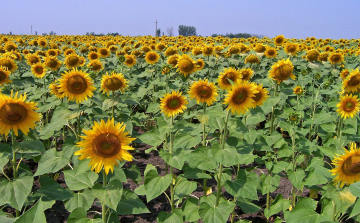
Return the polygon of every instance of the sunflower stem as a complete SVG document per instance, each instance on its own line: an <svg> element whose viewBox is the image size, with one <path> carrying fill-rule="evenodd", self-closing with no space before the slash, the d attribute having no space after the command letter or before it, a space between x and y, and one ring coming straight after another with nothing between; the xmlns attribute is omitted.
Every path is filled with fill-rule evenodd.
<svg viewBox="0 0 360 223"><path fill-rule="evenodd" d="M315 107L314 96L314 89L315 81L315 77L313 74L312 87L312 110L313 108L312 120L314 120ZM312 129L313 125L311 124L309 129L309 133L308 140L311 141L311 137Z"/></svg>
<svg viewBox="0 0 360 223"><path fill-rule="evenodd" d="M292 140L292 146L293 152L292 157L293 165L293 169L294 173L296 171L296 167L295 152L295 145L296 147L295 140L295 122L293 125L293 132L291 136ZM292 195L292 203L291 205L293 210L295 208L296 202L296 189L294 185L293 184Z"/></svg>
<svg viewBox="0 0 360 223"><path fill-rule="evenodd" d="M78 103L78 109L79 113L78 120L78 137L77 138L79 143L81 138L80 137L81 132L80 121L81 112L80 111L80 103Z"/></svg>
<svg viewBox="0 0 360 223"><path fill-rule="evenodd" d="M171 210L173 213L174 209L174 193L173 176L173 168L170 164L170 169L171 179L172 179L170 184L170 188L171 200L170 198ZM172 154L173 144L173 134L172 129L174 118L175 117L171 116L170 125L170 143L169 152L170 156Z"/></svg>
<svg viewBox="0 0 360 223"><path fill-rule="evenodd" d="M203 146L206 146L206 134L205 123L203 123ZM203 185L204 195L206 195L207 191L207 180L205 177L203 180ZM203 103L203 114L205 117L206 109L206 103ZM202 171L205 173L206 173L206 171Z"/></svg>
<svg viewBox="0 0 360 223"><path fill-rule="evenodd" d="M339 120L337 128L337 136L339 140L339 149L340 151L342 147L341 144L341 130L343 123L343 118L339 117Z"/></svg>
<svg viewBox="0 0 360 223"><path fill-rule="evenodd" d="M16 162L16 150L14 149L15 139L15 135L14 130L11 130L12 135L11 139L12 137L12 157L13 155L12 159L13 175L13 180L16 180L17 178L18 170ZM20 213L19 210L16 210L16 217L19 217Z"/></svg>
<svg viewBox="0 0 360 223"><path fill-rule="evenodd" d="M221 181L222 173L222 169L223 167L221 163L219 163L219 172L217 176L217 191L216 202L215 206L217 207L219 203L220 193L221 195L222 189ZM227 130L228 118L229 120L230 112L231 110L229 109L227 113L227 114L224 126L224 130L221 137L221 144L222 150L224 150L226 138Z"/></svg>
<svg viewBox="0 0 360 223"><path fill-rule="evenodd" d="M107 221L106 217L107 209L106 205L103 202L102 205L102 219L104 223L108 222ZM103 187L106 187L107 183L107 176L105 172L105 171L104 167L102 171L103 177Z"/></svg>
<svg viewBox="0 0 360 223"><path fill-rule="evenodd" d="M114 107L115 107L113 104L112 109L112 118L114 118ZM111 96L113 96L113 100L115 100L115 91L113 91L113 95Z"/></svg>
<svg viewBox="0 0 360 223"><path fill-rule="evenodd" d="M270 125L270 136L273 132L274 128L273 124L274 122L274 105L272 108L271 118ZM278 85L276 82L274 93L274 97L276 97L276 94L278 90Z"/></svg>

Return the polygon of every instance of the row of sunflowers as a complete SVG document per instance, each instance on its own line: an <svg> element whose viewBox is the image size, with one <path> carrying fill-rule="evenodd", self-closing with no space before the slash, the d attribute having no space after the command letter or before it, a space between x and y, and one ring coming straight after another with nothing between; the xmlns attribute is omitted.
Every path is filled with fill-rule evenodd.
<svg viewBox="0 0 360 223"><path fill-rule="evenodd" d="M242 222L252 220L248 214L257 215L265 222L314 222L359 220L360 152L356 143L360 141L358 132L360 77L359 65L360 43L358 39L347 40L317 39L313 37L304 39L288 39L281 35L274 38L261 38L190 37L68 36L30 36L0 35L0 133L1 137L0 152L0 218L7 222L27 222L30 218L37 222L50 221L44 213L59 201L70 214L62 219L71 222L86 222L92 218L94 222L112 222L125 221L128 215L143 215L149 212L149 203L155 199L164 199L168 209L156 210L157 217L147 221L168 222ZM145 149L145 153L160 157L163 163L156 167L153 162L143 166L138 160ZM282 181L288 182L289 190L280 194L279 189ZM102 206L93 216L91 210L97 206Z"/></svg>

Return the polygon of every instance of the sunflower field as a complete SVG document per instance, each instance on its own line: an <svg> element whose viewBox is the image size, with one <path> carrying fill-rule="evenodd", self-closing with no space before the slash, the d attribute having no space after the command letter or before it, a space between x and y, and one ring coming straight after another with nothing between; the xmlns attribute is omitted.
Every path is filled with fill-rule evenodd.
<svg viewBox="0 0 360 223"><path fill-rule="evenodd" d="M360 105L359 95L360 91L360 39L288 39L282 35L272 38L189 37L115 36L68 36L0 35L0 222L66 222L70 223L101 222L162 222L167 223L196 222L213 223L232 222L287 222L291 223L350 222L360 221L360 132L358 128Z"/></svg>

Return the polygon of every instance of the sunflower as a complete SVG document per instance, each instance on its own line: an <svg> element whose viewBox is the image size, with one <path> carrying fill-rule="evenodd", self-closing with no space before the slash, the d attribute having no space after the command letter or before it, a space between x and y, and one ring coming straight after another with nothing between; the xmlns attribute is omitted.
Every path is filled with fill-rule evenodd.
<svg viewBox="0 0 360 223"><path fill-rule="evenodd" d="M293 90L293 94L300 95L303 93L303 88L300 86L296 86Z"/></svg>
<svg viewBox="0 0 360 223"><path fill-rule="evenodd" d="M360 151L355 143L350 143L350 151L344 148L343 147L345 154L341 155L337 154L332 163L335 167L329 172L332 172L332 175L337 175L334 179L334 183L336 184L341 182L340 187L342 187L346 184L350 185L351 184L360 181Z"/></svg>
<svg viewBox="0 0 360 223"><path fill-rule="evenodd" d="M13 82L9 79L10 71L8 71L6 67L0 66L0 85L3 86L3 85L8 83L12 83Z"/></svg>
<svg viewBox="0 0 360 223"><path fill-rule="evenodd" d="M111 91L115 92L114 91L120 90L121 92L125 92L124 91L128 86L127 84L128 82L121 73L117 73L113 72L109 76L107 72L105 76L104 74L102 77L101 86L101 90L109 96L109 92Z"/></svg>
<svg viewBox="0 0 360 223"><path fill-rule="evenodd" d="M328 58L328 59L332 65L333 64L340 63L344 61L344 55L341 53L334 52L330 54Z"/></svg>
<svg viewBox="0 0 360 223"><path fill-rule="evenodd" d="M195 56L202 54L202 48L200 47L194 47L192 50L192 54Z"/></svg>
<svg viewBox="0 0 360 223"><path fill-rule="evenodd" d="M5 95L0 94L0 134L4 134L6 137L11 128L13 130L16 136L18 136L18 130L21 130L27 136L30 127L32 130L36 126L35 122L40 121L40 115L34 111L40 109L36 107L37 103L31 102L25 102L26 98L26 94L18 96L18 91L14 96L11 90L11 96L9 97Z"/></svg>
<svg viewBox="0 0 360 223"><path fill-rule="evenodd" d="M240 49L237 45L232 45L228 50L228 54L230 55L234 55L239 54L241 50Z"/></svg>
<svg viewBox="0 0 360 223"><path fill-rule="evenodd" d="M68 48L66 46L66 50L64 47L63 49L64 51L65 49L64 54L65 57L69 55L74 53L75 55L76 51L74 49Z"/></svg>
<svg viewBox="0 0 360 223"><path fill-rule="evenodd" d="M202 49L202 53L204 56L208 56L212 55L214 50L212 46L203 46Z"/></svg>
<svg viewBox="0 0 360 223"><path fill-rule="evenodd" d="M352 72L344 79L342 89L344 89L346 93L353 92L355 92L360 89L360 72L358 68L356 70L352 70Z"/></svg>
<svg viewBox="0 0 360 223"><path fill-rule="evenodd" d="M253 75L253 70L250 68L244 68L240 70L239 71L241 75L240 78L243 80L247 80L251 79L251 78Z"/></svg>
<svg viewBox="0 0 360 223"><path fill-rule="evenodd" d="M79 60L78 66L82 67L83 66L85 65L86 61L85 57L81 56L80 55Z"/></svg>
<svg viewBox="0 0 360 223"><path fill-rule="evenodd" d="M148 53L147 51L145 58L146 62L150 64L154 64L157 63L160 57L158 53L154 51L149 51Z"/></svg>
<svg viewBox="0 0 360 223"><path fill-rule="evenodd" d="M248 55L245 60L245 63L252 63L250 64L256 63L260 63L260 59L255 55L251 54L252 55Z"/></svg>
<svg viewBox="0 0 360 223"><path fill-rule="evenodd" d="M254 100L255 94L259 92L256 88L256 84L248 82L249 81L238 80L231 89L225 96L224 103L222 104L228 104L227 110L231 109L232 114L235 114L235 112L239 114L243 114L255 105L255 101Z"/></svg>
<svg viewBox="0 0 360 223"><path fill-rule="evenodd" d="M52 56L49 56L45 58L45 63L44 63L46 67L54 71L56 71L61 67L61 63L56 57Z"/></svg>
<svg viewBox="0 0 360 223"><path fill-rule="evenodd" d="M88 59L91 60L96 60L100 58L99 54L96 52L90 52L88 55Z"/></svg>
<svg viewBox="0 0 360 223"><path fill-rule="evenodd" d="M207 103L208 107L209 106L214 102L216 101L216 96L218 96L217 91L217 89L214 83L210 82L209 83L207 79L203 80L200 80L196 82L195 82L191 85L189 91L187 92L191 95L190 96L191 99L196 98L198 104L201 103Z"/></svg>
<svg viewBox="0 0 360 223"><path fill-rule="evenodd" d="M341 100L337 105L338 108L337 111L341 117L342 118L346 119L350 117L353 118L360 110L360 103L358 97L357 99L357 95L352 96L352 94L348 95L347 95L340 97L340 101Z"/></svg>
<svg viewBox="0 0 360 223"><path fill-rule="evenodd" d="M172 66L173 69L176 65L177 65L179 57L179 56L180 55L176 54L171 56L167 59L167 63Z"/></svg>
<svg viewBox="0 0 360 223"><path fill-rule="evenodd" d="M168 57L174 55L178 53L176 49L176 47L168 47L165 51L165 56Z"/></svg>
<svg viewBox="0 0 360 223"><path fill-rule="evenodd" d="M133 67L136 63L136 57L133 55L125 55L125 59L124 63L129 67Z"/></svg>
<svg viewBox="0 0 360 223"><path fill-rule="evenodd" d="M182 54L184 55L179 56L177 65L175 66L178 68L177 71L178 72L186 77L190 74L197 71L197 65L196 61L195 61L186 54Z"/></svg>
<svg viewBox="0 0 360 223"><path fill-rule="evenodd" d="M56 81L54 82L49 85L50 91L51 94L55 95L56 98L60 99L64 98L64 96L63 92L60 91L60 85L58 81Z"/></svg>
<svg viewBox="0 0 360 223"><path fill-rule="evenodd" d="M170 73L170 66L168 65L163 65L162 69L160 70L162 70L162 74L164 75Z"/></svg>
<svg viewBox="0 0 360 223"><path fill-rule="evenodd" d="M251 98L254 100L253 108L254 107L263 105L264 101L267 101L265 100L269 97L269 93L265 88L264 89L262 84L260 84L260 85L256 84L256 86L255 90L258 91L258 92L253 95L255 96Z"/></svg>
<svg viewBox="0 0 360 223"><path fill-rule="evenodd" d="M6 68L10 73L13 73L17 68L17 64L13 61L14 60L8 57L3 57L1 58L0 59L0 66L2 66Z"/></svg>
<svg viewBox="0 0 360 223"><path fill-rule="evenodd" d="M203 59L197 59L196 63L197 65L197 70L199 71L203 69L205 65L205 63Z"/></svg>
<svg viewBox="0 0 360 223"><path fill-rule="evenodd" d="M316 49L312 49L312 50L307 51L306 58L309 62L316 61L317 61L320 55L318 51Z"/></svg>
<svg viewBox="0 0 360 223"><path fill-rule="evenodd" d="M59 91L64 92L64 96L66 96L67 97L69 101L75 101L80 104L83 100L87 100L87 98L93 96L93 92L96 88L93 85L93 83L91 79L88 74L75 68L73 70L65 72L60 80L60 87Z"/></svg>
<svg viewBox="0 0 360 223"><path fill-rule="evenodd" d="M260 53L264 53L266 50L266 46L260 43L259 44L258 43L254 49L255 52Z"/></svg>
<svg viewBox="0 0 360 223"><path fill-rule="evenodd" d="M44 65L45 64L43 64L39 62L39 63L34 64L31 66L31 70L35 77L38 78L42 78L44 77L46 73L46 69Z"/></svg>
<svg viewBox="0 0 360 223"><path fill-rule="evenodd" d="M296 76L292 73L294 68L290 60L288 58L287 60L283 59L274 64L269 72L269 78L271 78L276 81L277 81L278 84L282 83L283 81L289 79L287 78L292 78L294 81L296 78Z"/></svg>
<svg viewBox="0 0 360 223"><path fill-rule="evenodd" d="M99 53L100 57L105 58L109 56L110 55L110 51L106 48L99 48L98 51L98 55Z"/></svg>
<svg viewBox="0 0 360 223"><path fill-rule="evenodd" d="M326 52L323 52L322 54L321 52L318 58L319 61L328 61L328 56L330 55Z"/></svg>
<svg viewBox="0 0 360 223"><path fill-rule="evenodd" d="M298 52L299 46L298 48L298 44L289 42L289 43L286 44L285 48L285 52L288 54L294 55Z"/></svg>
<svg viewBox="0 0 360 223"><path fill-rule="evenodd" d="M277 52L275 48L269 47L268 47L265 52L264 55L268 58L273 58L277 56Z"/></svg>
<svg viewBox="0 0 360 223"><path fill-rule="evenodd" d="M286 38L282 35L277 35L279 36L275 37L274 42L275 45L282 45L284 43L285 39Z"/></svg>
<svg viewBox="0 0 360 223"><path fill-rule="evenodd" d="M340 76L344 81L346 78L350 73L348 69L345 69L340 72Z"/></svg>
<svg viewBox="0 0 360 223"><path fill-rule="evenodd" d="M65 62L67 69L69 69L77 67L79 64L79 58L80 58L76 53L72 53L72 54L67 55L64 62Z"/></svg>
<svg viewBox="0 0 360 223"><path fill-rule="evenodd" d="M161 102L160 106L161 112L165 112L164 113L167 117L174 116L180 113L183 113L184 109L186 109L186 104L188 104L188 102L186 99L186 97L182 96L182 93L177 91L178 92L172 91L172 93L167 93L169 94L164 95L164 97L160 99Z"/></svg>
<svg viewBox="0 0 360 223"><path fill-rule="evenodd" d="M89 61L91 62L86 66L90 69L96 72L98 72L103 69L104 69L102 62L98 59L96 60Z"/></svg>
<svg viewBox="0 0 360 223"><path fill-rule="evenodd" d="M218 79L219 87L222 89L226 90L230 90L232 85L230 81L228 80L231 80L234 84L241 76L241 75L240 71L233 68L226 68L225 67L224 72L220 72L220 75Z"/></svg>
<svg viewBox="0 0 360 223"><path fill-rule="evenodd" d="M77 143L77 146L82 148L84 148L74 153L74 155L80 155L79 160L87 159L91 159L89 166L91 166L91 170L95 170L96 173L98 173L104 168L106 175L110 170L113 174L114 166L118 164L117 160L121 161L125 160L128 161L132 161L132 156L127 150L134 150L134 148L128 145L136 139L128 136L129 132L125 132L126 125L123 123L119 123L115 124L114 119L109 120L105 123L102 119L100 123L95 121L91 130L83 130L86 136L81 136L84 140Z"/></svg>

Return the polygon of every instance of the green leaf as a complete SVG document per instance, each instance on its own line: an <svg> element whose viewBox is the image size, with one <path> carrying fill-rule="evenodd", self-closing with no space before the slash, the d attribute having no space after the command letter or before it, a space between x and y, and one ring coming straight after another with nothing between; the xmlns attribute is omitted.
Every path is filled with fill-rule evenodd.
<svg viewBox="0 0 360 223"><path fill-rule="evenodd" d="M146 213L150 213L146 206L138 197L135 193L130 190L126 189L124 189L123 192L120 202L119 202L116 211L117 209L117 214L122 215L130 215Z"/></svg>
<svg viewBox="0 0 360 223"><path fill-rule="evenodd" d="M165 139L166 138L161 137L161 134L160 134L158 129L154 129L154 130L146 132L138 137L141 141L149 145L151 145L155 147L161 144L162 144Z"/></svg>
<svg viewBox="0 0 360 223"><path fill-rule="evenodd" d="M335 123L331 122L329 123L322 124L320 125L321 129L322 129L326 132L330 132L335 133L336 131L336 127Z"/></svg>
<svg viewBox="0 0 360 223"><path fill-rule="evenodd" d="M102 110L106 111L107 109L112 108L112 107L117 105L119 102L119 101L112 99L105 99L102 104Z"/></svg>
<svg viewBox="0 0 360 223"><path fill-rule="evenodd" d="M106 205L114 210L116 210L119 202L121 198L123 190L123 186L121 182L118 180L114 180L110 182L105 186L104 186L98 183L94 185L91 191L95 198L98 198L100 202L104 203Z"/></svg>
<svg viewBox="0 0 360 223"><path fill-rule="evenodd" d="M79 207L83 208L86 212L90 208L93 203L95 198L89 189L86 189L81 192L75 193L72 198L65 202L65 208L70 212L72 212Z"/></svg>
<svg viewBox="0 0 360 223"><path fill-rule="evenodd" d="M148 164L146 168L144 173L145 177L144 185L146 193L147 202L148 202L157 197L165 191L169 186L172 181L172 176L169 174L165 175L164 177L160 177L156 169L152 164Z"/></svg>
<svg viewBox="0 0 360 223"><path fill-rule="evenodd" d="M40 154L45 152L45 148L42 142L40 141L30 141L26 140L19 143L20 142L15 142L13 146L17 153L23 153L28 154L33 153Z"/></svg>
<svg viewBox="0 0 360 223"><path fill-rule="evenodd" d="M265 208L264 211L265 217L268 218L273 215L285 210L287 210L290 206L290 201L288 200L283 199L283 198L281 194L278 194L275 199L272 203L269 209Z"/></svg>
<svg viewBox="0 0 360 223"><path fill-rule="evenodd" d="M75 170L65 170L67 171L63 171L67 185L68 186L70 190L77 191L87 188L92 188L95 182L98 179L99 175L92 171L76 173L78 172Z"/></svg>
<svg viewBox="0 0 360 223"><path fill-rule="evenodd" d="M179 178L181 179L179 183L176 186L175 191L175 195L176 195L180 198L188 196L190 196L192 192L196 190L197 186L197 183L193 181L189 181L184 178Z"/></svg>
<svg viewBox="0 0 360 223"><path fill-rule="evenodd" d="M192 151L187 150L179 149L178 149L171 154L169 152L162 149L159 152L159 154L167 164L178 169L182 169L183 165L187 155L188 154Z"/></svg>
<svg viewBox="0 0 360 223"><path fill-rule="evenodd" d="M272 107L279 103L280 101L280 97L271 97L267 99L261 107L261 108L264 112L264 114L270 113L272 111Z"/></svg>
<svg viewBox="0 0 360 223"><path fill-rule="evenodd" d="M225 121L223 117L214 117L210 116L210 118L208 122L210 128L215 130L218 129L221 131L223 130L224 125Z"/></svg>
<svg viewBox="0 0 360 223"><path fill-rule="evenodd" d="M254 204L249 202L241 201L240 200L236 202L236 205L240 207L242 211L246 214L247 213L254 213L260 210L262 208Z"/></svg>
<svg viewBox="0 0 360 223"><path fill-rule="evenodd" d="M299 189L303 186L303 182L302 182L305 177L305 171L302 169L297 169L296 172L292 171L293 170L288 170L287 176L288 174L289 179L294 186L298 189Z"/></svg>
<svg viewBox="0 0 360 223"><path fill-rule="evenodd" d="M189 149L197 145L201 142L201 138L198 136L192 136L188 134L184 133L178 133L175 138L173 148L173 150L180 149Z"/></svg>
<svg viewBox="0 0 360 223"><path fill-rule="evenodd" d="M229 216L233 209L235 205L232 201L231 203L225 202L219 203L219 205L217 206L212 206L205 202L201 203L199 211L200 216L201 216L204 223L224 223L228 220Z"/></svg>
<svg viewBox="0 0 360 223"><path fill-rule="evenodd" d="M185 201L185 202L182 207L183 217L184 215L184 221L191 222L192 222L196 221L200 219L198 201L196 198L190 197Z"/></svg>
<svg viewBox="0 0 360 223"><path fill-rule="evenodd" d="M5 180L0 181L0 196L3 201L18 210L21 210L28 196L31 191L33 184L33 177L31 176L27 176L23 175L13 181L9 181Z"/></svg>
<svg viewBox="0 0 360 223"><path fill-rule="evenodd" d="M217 166L216 162L213 157L209 148L210 147L208 147L201 146L187 156L186 161L187 161L193 166L198 168L202 170L212 170L216 168Z"/></svg>
<svg viewBox="0 0 360 223"><path fill-rule="evenodd" d="M245 170L241 170L240 169L239 174L237 179L233 181L226 181L224 185L225 188L227 192L235 197L247 198L253 200L258 199L257 193L257 189L256 185L258 184L257 176L255 173L246 173Z"/></svg>
<svg viewBox="0 0 360 223"><path fill-rule="evenodd" d="M237 151L235 147L229 146L226 142L223 150L219 144L212 145L211 151L213 156L217 162L221 163L225 166L228 167L239 163L238 157L237 155Z"/></svg>
<svg viewBox="0 0 360 223"><path fill-rule="evenodd" d="M360 214L360 201L358 198L352 209L350 215L349 213L349 218L351 218L355 216Z"/></svg>
<svg viewBox="0 0 360 223"><path fill-rule="evenodd" d="M47 173L54 173L58 171L69 163L69 159L64 157L63 156L63 151L57 152L55 147L51 149L47 150L41 157L38 168L34 176L38 176Z"/></svg>
<svg viewBox="0 0 360 223"><path fill-rule="evenodd" d="M327 218L326 217L308 209L297 209L292 211L287 214L285 219L287 223L320 223L327 220Z"/></svg>
<svg viewBox="0 0 360 223"><path fill-rule="evenodd" d="M42 198L43 201L58 200L63 201L72 198L73 196L69 191L64 188L53 179L45 175L46 176L41 176L39 180L41 185L41 187L38 191L38 193L45 195Z"/></svg>
<svg viewBox="0 0 360 223"><path fill-rule="evenodd" d="M310 198L306 197L302 197L298 202L295 207L297 209L304 209L315 210L317 206L317 204L318 202Z"/></svg>
<svg viewBox="0 0 360 223"><path fill-rule="evenodd" d="M197 168L191 168L188 164L184 164L184 165L182 169L184 173L185 174L179 175L181 176L188 179L211 179L212 177L204 172L204 171Z"/></svg>
<svg viewBox="0 0 360 223"><path fill-rule="evenodd" d="M146 113L156 113L160 111L160 104L158 103L151 103L146 110Z"/></svg>
<svg viewBox="0 0 360 223"><path fill-rule="evenodd" d="M356 182L356 183L351 184L349 187L352 194L357 197L360 197L360 182Z"/></svg>
<svg viewBox="0 0 360 223"><path fill-rule="evenodd" d="M157 222L162 223L183 223L183 219L182 212L180 209L175 209L172 213L168 213L163 211L159 213L158 217L157 218Z"/></svg>
<svg viewBox="0 0 360 223"><path fill-rule="evenodd" d="M16 223L33 223L46 222L46 218L44 213L42 201L40 199L34 206L18 218L15 222Z"/></svg>
<svg viewBox="0 0 360 223"><path fill-rule="evenodd" d="M143 182L143 178L141 176L140 170L138 166L137 165L133 165L129 168L124 169L124 170L126 177L132 180L137 184L139 184L142 180Z"/></svg>
<svg viewBox="0 0 360 223"><path fill-rule="evenodd" d="M85 209L81 207L77 207L79 208L74 209L70 214L68 218L68 223L74 223L81 219L86 218L87 216Z"/></svg>
<svg viewBox="0 0 360 223"><path fill-rule="evenodd" d="M260 113L256 114L251 114L246 117L246 125L254 125L259 123L265 120L266 118L264 114L259 114Z"/></svg>

